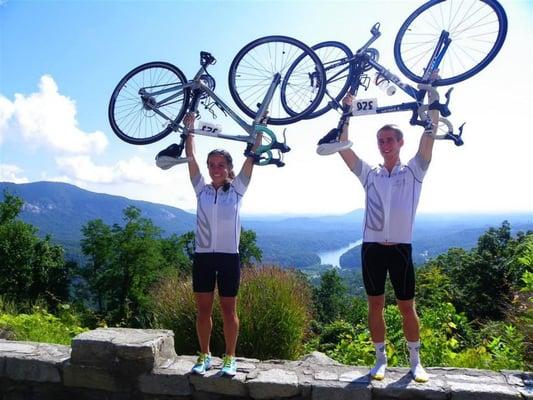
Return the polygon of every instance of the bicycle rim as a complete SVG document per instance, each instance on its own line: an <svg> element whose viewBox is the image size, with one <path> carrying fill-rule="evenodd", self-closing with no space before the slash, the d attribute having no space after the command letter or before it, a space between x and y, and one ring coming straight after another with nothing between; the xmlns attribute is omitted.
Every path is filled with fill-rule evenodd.
<svg viewBox="0 0 533 400"><path fill-rule="evenodd" d="M440 79L434 82L435 86L448 85L462 81L478 73L490 63L499 52L504 42L507 31L507 17L501 5L496 0L464 0L460 1L442 0L435 0L425 4L414 12L404 23L400 29L396 38L394 48L394 54L397 65L404 75L418 83L423 83L423 75L443 29L449 32L452 41L438 68Z"/></svg>
<svg viewBox="0 0 533 400"><path fill-rule="evenodd" d="M188 103L189 89L183 90L182 85L187 82L184 74L174 65L163 62L151 62L140 66L129 72L119 83L112 94L108 111L109 120L114 133L121 139L128 143L141 145L153 143L167 136L172 130L172 124L180 121L184 114ZM141 96L143 90L149 95Z"/></svg>
<svg viewBox="0 0 533 400"><path fill-rule="evenodd" d="M268 124L279 125L293 123L303 118L318 105L323 96L325 86L315 87L310 83L310 75L318 76L318 79L324 79L324 71L319 59L309 47L295 39L283 36L270 36L255 40L247 45L237 54L230 67L229 78L230 93L238 106L249 117L254 118L271 84L273 76L278 72L281 77L281 82L287 82L287 89L283 92L278 85L268 109ZM302 59L301 65L287 77L287 72L297 59ZM290 112L285 106L290 104Z"/></svg>
<svg viewBox="0 0 533 400"><path fill-rule="evenodd" d="M332 103L339 103L348 90L350 83L350 79L353 69L349 62L342 62L342 60L351 58L353 54L349 47L340 42L332 41L328 41L313 46L312 49L320 59L324 68L326 75L326 85L324 97L315 110L309 114L306 118L311 119L322 115L332 108Z"/></svg>

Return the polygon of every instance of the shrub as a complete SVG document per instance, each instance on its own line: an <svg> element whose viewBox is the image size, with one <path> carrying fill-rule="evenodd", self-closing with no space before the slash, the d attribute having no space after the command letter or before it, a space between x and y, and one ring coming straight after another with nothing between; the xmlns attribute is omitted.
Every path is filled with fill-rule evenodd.
<svg viewBox="0 0 533 400"><path fill-rule="evenodd" d="M310 312L311 306L311 290L307 283L295 272L274 267L266 267L258 269L249 269L244 271L238 309L241 322L240 336L238 346L241 353L246 356L252 356L262 359L271 358L294 359L300 355L302 348L302 343L311 318Z"/></svg>
<svg viewBox="0 0 533 400"><path fill-rule="evenodd" d="M240 321L240 330L237 348L238 355L262 359L273 358L294 359L300 355L302 343L310 321L310 288L296 273L273 267L243 270L238 302L238 314ZM189 278L185 278L175 275L157 285L152 294L152 309L156 326L160 328L172 329L175 333L175 346L178 354L190 354L198 349L195 325L196 314L194 296ZM211 338L211 351L216 354L224 353L224 345L221 315L217 296L213 309L213 330Z"/></svg>
<svg viewBox="0 0 533 400"><path fill-rule="evenodd" d="M63 305L59 316L55 316L51 314L45 309L35 305L32 314L21 314L15 315L4 313L0 314L0 331L10 332L10 339L22 341L29 341L51 343L70 345L72 338L77 335L87 330L80 326L77 316L73 314L68 305Z"/></svg>

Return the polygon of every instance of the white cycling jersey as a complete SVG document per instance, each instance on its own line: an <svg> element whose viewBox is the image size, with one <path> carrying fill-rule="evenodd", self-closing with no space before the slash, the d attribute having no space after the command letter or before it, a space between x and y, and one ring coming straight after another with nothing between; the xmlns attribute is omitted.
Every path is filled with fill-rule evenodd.
<svg viewBox="0 0 533 400"><path fill-rule="evenodd" d="M241 173L231 183L227 191L224 191L223 187L216 189L210 184L206 184L203 177L200 173L191 179L197 198L197 223L195 239L195 251L199 253L217 252L226 253L238 253L241 228L240 219L240 211L241 201L249 183L250 179Z"/></svg>
<svg viewBox="0 0 533 400"><path fill-rule="evenodd" d="M418 154L406 164L397 163L391 173L382 165L373 168L360 158L353 169L354 174L358 177L364 188L366 194L365 215L363 223L363 242L396 243L412 243L412 233L415 215L420 196L422 182L429 164Z"/></svg>

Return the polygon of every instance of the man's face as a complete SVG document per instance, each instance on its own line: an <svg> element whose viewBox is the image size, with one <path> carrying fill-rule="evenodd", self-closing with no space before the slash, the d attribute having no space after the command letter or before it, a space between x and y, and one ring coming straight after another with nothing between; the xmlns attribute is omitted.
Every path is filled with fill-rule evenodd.
<svg viewBox="0 0 533 400"><path fill-rule="evenodd" d="M383 130L378 133L377 137L378 147L382 156L386 160L393 160L399 159L400 150L403 145L403 139L397 140L395 131L391 130Z"/></svg>

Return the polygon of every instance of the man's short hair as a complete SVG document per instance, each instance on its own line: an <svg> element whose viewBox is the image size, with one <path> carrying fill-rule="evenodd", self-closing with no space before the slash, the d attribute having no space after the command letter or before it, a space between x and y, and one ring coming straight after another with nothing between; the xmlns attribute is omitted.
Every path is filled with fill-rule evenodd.
<svg viewBox="0 0 533 400"><path fill-rule="evenodd" d="M396 125L392 124L386 124L377 131L377 135L383 131L390 130L394 132L396 140L399 141L403 139L403 133Z"/></svg>

